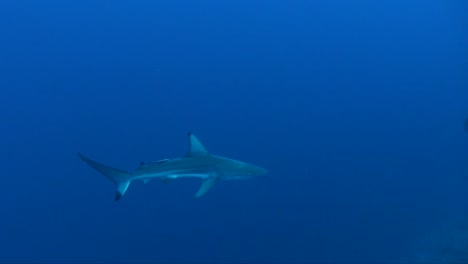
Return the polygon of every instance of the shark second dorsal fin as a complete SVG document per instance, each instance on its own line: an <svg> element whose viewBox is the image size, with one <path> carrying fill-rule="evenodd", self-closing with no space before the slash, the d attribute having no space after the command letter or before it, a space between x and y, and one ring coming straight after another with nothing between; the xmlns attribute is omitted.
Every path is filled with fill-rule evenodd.
<svg viewBox="0 0 468 264"><path fill-rule="evenodd" d="M188 134L189 140L189 149L186 155L186 157L191 157L204 155L209 154L203 145L196 136L190 133Z"/></svg>

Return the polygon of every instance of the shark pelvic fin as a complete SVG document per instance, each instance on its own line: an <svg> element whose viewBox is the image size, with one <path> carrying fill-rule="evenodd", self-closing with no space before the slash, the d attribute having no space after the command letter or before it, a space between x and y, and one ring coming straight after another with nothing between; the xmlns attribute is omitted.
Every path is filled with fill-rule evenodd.
<svg viewBox="0 0 468 264"><path fill-rule="evenodd" d="M203 181L203 182L200 188L195 195L194 198L199 198L206 194L209 190L211 190L218 181L220 179L217 177L212 177L214 178L209 178Z"/></svg>
<svg viewBox="0 0 468 264"><path fill-rule="evenodd" d="M204 155L208 154L207 150L205 148L198 138L194 135L190 133L188 134L189 140L189 149L186 155L186 157L190 157Z"/></svg>
<svg viewBox="0 0 468 264"><path fill-rule="evenodd" d="M170 183L172 179L171 178L166 176L167 177L161 177L162 181L166 184Z"/></svg>

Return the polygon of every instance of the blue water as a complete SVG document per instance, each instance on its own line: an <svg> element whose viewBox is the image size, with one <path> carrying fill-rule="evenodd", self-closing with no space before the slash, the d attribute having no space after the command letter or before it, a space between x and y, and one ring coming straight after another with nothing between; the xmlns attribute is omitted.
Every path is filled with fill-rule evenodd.
<svg viewBox="0 0 468 264"><path fill-rule="evenodd" d="M468 113L468 4L463 1L347 1L343 0L293 1L215 1L85 0L79 1L47 0L41 1L7 0L0 1L0 157L1 173L0 212L0 262L368 262L449 261L467 259L468 236L451 237L468 231L468 135L462 130ZM201 183L195 179L182 179L166 185L159 181L133 183L121 201L114 203L115 185L78 159L79 151L100 162L125 170L134 170L140 162L183 156L187 148L187 132L195 133L210 152L256 164L270 170L266 179L222 182L199 201L192 198Z"/></svg>

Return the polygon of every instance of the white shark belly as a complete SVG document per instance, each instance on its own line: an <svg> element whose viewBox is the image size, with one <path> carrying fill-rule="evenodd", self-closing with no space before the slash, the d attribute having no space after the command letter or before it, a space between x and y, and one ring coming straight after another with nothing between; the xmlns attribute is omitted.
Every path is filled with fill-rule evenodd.
<svg viewBox="0 0 468 264"><path fill-rule="evenodd" d="M171 179L184 178L198 178L205 179L210 177L210 174L204 173L184 173L180 174L170 174L162 177L165 178Z"/></svg>
<svg viewBox="0 0 468 264"><path fill-rule="evenodd" d="M138 176L137 179L153 179L157 178L166 179L190 178L199 178L204 179L212 177L214 175L211 173L204 173L189 171L172 171L174 172L168 171L170 172L161 172L157 173L145 174Z"/></svg>

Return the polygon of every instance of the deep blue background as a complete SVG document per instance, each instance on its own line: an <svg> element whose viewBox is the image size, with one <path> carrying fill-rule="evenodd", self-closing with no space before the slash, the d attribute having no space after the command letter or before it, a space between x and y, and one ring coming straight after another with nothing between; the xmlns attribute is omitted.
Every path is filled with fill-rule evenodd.
<svg viewBox="0 0 468 264"><path fill-rule="evenodd" d="M468 220L468 140L462 125L468 114L468 11L466 1L344 1L275 1L199 1L47 0L43 1L1 0L0 5L0 114L1 124L0 261L121 262L376 262L414 259L421 253L415 250L427 234L448 223ZM194 132L211 152L260 165L271 171L266 179L221 183L202 199L192 200L200 181L187 179L165 185L158 181L133 183L120 203L113 202L115 188L111 182L80 161L76 154L79 150L99 162L132 171L140 162L182 156L187 148L186 132Z"/></svg>

